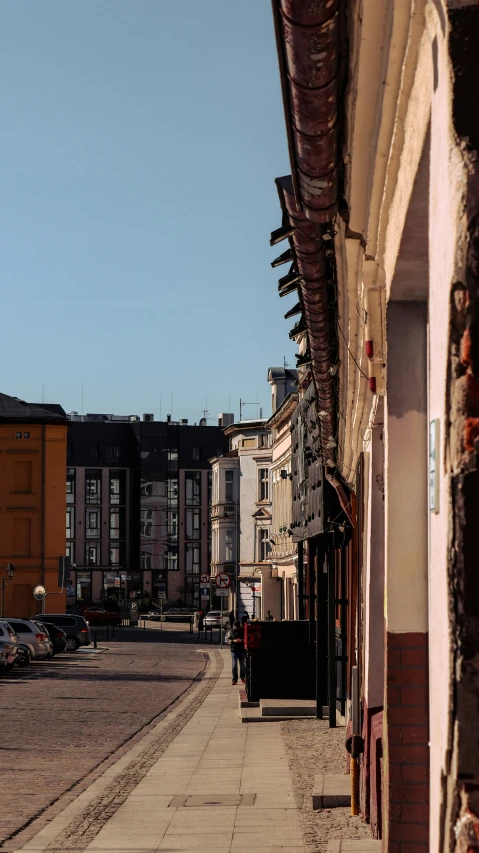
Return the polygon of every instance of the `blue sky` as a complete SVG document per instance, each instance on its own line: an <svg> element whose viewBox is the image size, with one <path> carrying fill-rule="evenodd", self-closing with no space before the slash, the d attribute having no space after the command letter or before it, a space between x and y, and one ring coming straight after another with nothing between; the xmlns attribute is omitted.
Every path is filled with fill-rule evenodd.
<svg viewBox="0 0 479 853"><path fill-rule="evenodd" d="M269 248L269 233L281 223L274 178L289 172L270 0L88 0L4 0L0 5L1 196L0 209L0 266L2 278L3 392L40 402L44 385L46 402L59 402L68 410L80 410L83 385L85 411L161 415L168 414L173 390L173 418L200 419L207 398L211 418L230 407L238 417L238 400L257 401L270 412L270 390L266 380L268 365L296 364L288 332L295 321L282 319L295 297L277 298L277 278L286 269L272 270L269 262L284 246ZM244 416L255 417L257 408L249 406Z"/></svg>

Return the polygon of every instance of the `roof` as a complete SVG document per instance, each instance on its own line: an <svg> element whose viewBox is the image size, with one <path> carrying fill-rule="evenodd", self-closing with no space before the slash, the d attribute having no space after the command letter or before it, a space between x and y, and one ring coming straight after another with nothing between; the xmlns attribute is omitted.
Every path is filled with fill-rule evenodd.
<svg viewBox="0 0 479 853"><path fill-rule="evenodd" d="M280 379L291 380L295 381L298 377L298 372L296 369L292 369L283 367L270 367L268 370L268 381L274 381Z"/></svg>
<svg viewBox="0 0 479 853"><path fill-rule="evenodd" d="M244 420L234 423L225 428L223 431L225 435L230 435L231 433L240 431L244 429L263 428L266 426L267 421L266 417L261 419Z"/></svg>
<svg viewBox="0 0 479 853"><path fill-rule="evenodd" d="M273 12L289 152L292 169L292 188L298 207L311 221L319 223L330 221L336 213L338 201L339 122L338 117L344 72L341 59L339 0L311 3L304 0L273 0Z"/></svg>
<svg viewBox="0 0 479 853"><path fill-rule="evenodd" d="M299 397L298 392L292 392L286 396L282 403L276 410L267 422L267 426L271 429L277 426L288 417L290 418L298 403Z"/></svg>
<svg viewBox="0 0 479 853"><path fill-rule="evenodd" d="M62 407L56 404L48 404L40 405L26 402L15 397L0 393L0 421L38 421L42 422L47 421L56 422L66 419L66 415Z"/></svg>

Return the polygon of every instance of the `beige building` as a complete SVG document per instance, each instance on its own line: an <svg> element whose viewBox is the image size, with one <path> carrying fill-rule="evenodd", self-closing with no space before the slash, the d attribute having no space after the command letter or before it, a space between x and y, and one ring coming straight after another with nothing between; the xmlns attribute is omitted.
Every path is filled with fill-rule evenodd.
<svg viewBox="0 0 479 853"><path fill-rule="evenodd" d="M272 435L271 487L272 491L271 555L272 577L277 578L280 583L280 610L271 614L276 618L281 619L298 619L297 546L292 539L291 523L292 519L291 417L298 403L298 392L290 392L276 410L267 423ZM270 373L268 378L271 383L273 379Z"/></svg>
<svg viewBox="0 0 479 853"><path fill-rule="evenodd" d="M479 432L479 321L478 297L479 5L475 0L340 0L315 4L301 0L274 0L273 5L292 174L277 180L282 213L281 227L272 234L272 245L287 237L291 270L280 282L280 296L297 292L306 336L299 364L308 365L314 393L318 455L350 519L353 561L347 570L350 636L355 643L347 666L360 668L359 709L354 705L353 679L347 679L352 731L363 739L361 811L389 851L471 849L479 836L479 746L477 737L479 658L477 587L479 483L476 455Z"/></svg>

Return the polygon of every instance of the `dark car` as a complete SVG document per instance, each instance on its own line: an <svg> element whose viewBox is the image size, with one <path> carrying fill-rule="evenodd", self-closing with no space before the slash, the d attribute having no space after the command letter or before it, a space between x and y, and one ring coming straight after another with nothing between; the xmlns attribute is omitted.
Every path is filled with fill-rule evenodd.
<svg viewBox="0 0 479 853"><path fill-rule="evenodd" d="M48 634L53 645L54 654L60 653L66 650L67 646L67 636L64 630L50 622L45 622L41 623L48 633Z"/></svg>
<svg viewBox="0 0 479 853"><path fill-rule="evenodd" d="M69 613L67 614L51 614L49 613L44 615L48 622L62 629L66 635L66 650L71 651L75 651L81 646L87 646L91 644L91 638L88 624L84 617L79 615Z"/></svg>
<svg viewBox="0 0 479 853"><path fill-rule="evenodd" d="M90 606L83 608L82 613L83 617L87 620L90 625L94 626L121 625L121 616L119 612L111 612L99 607Z"/></svg>
<svg viewBox="0 0 479 853"><path fill-rule="evenodd" d="M193 607L172 607L162 613L159 617L160 621L167 621L179 623L180 622L190 622L194 619L194 615L197 609Z"/></svg>

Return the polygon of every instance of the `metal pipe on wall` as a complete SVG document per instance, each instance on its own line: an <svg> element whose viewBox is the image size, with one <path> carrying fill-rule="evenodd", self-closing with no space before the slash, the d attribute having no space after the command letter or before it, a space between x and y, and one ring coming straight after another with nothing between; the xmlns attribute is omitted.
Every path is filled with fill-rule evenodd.
<svg viewBox="0 0 479 853"><path fill-rule="evenodd" d="M333 547L328 554L328 662L329 712L329 728L336 727L336 656L335 593L335 571L336 549Z"/></svg>
<svg viewBox="0 0 479 853"><path fill-rule="evenodd" d="M303 621L305 617L304 598L304 541L298 541L298 557L297 570L298 592L298 619Z"/></svg>
<svg viewBox="0 0 479 853"><path fill-rule="evenodd" d="M315 642L315 563L316 543L315 539L308 539L308 553L307 557L308 565L308 601L309 643L311 647Z"/></svg>

